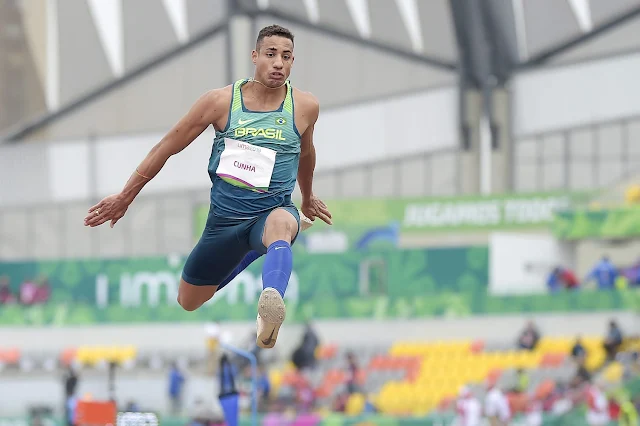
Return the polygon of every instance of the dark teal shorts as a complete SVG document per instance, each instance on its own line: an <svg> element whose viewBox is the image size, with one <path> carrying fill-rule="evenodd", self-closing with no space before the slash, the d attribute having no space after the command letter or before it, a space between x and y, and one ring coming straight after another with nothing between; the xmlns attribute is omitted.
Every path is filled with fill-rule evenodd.
<svg viewBox="0 0 640 426"><path fill-rule="evenodd" d="M190 284L197 285L219 285L236 267L248 252L254 250L261 254L265 254L267 250L262 241L266 220L271 211L262 214L252 219L232 219L215 216L210 209L205 228L199 241L190 254L184 266L182 276L183 280ZM298 233L300 229L300 219L298 209L293 205L280 207L291 213L296 219L298 223Z"/></svg>

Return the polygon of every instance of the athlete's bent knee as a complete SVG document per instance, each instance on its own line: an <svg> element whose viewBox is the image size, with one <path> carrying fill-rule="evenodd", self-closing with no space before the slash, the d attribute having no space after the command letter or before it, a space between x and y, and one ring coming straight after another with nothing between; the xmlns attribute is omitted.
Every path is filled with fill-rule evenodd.
<svg viewBox="0 0 640 426"><path fill-rule="evenodd" d="M272 226L272 231L274 234L278 234L283 237L287 236L291 236L297 229L294 225L290 218L279 218L274 220Z"/></svg>
<svg viewBox="0 0 640 426"><path fill-rule="evenodd" d="M218 287L219 286L198 286L190 284L183 280L182 279L179 287L177 300L180 306L185 310L190 312L195 310L202 306L206 302L214 295Z"/></svg>
<svg viewBox="0 0 640 426"><path fill-rule="evenodd" d="M177 300L180 306L186 311L190 312L194 311L204 304L203 303L203 302L198 301L191 298L192 299L188 298L182 296L184 295L179 294Z"/></svg>
<svg viewBox="0 0 640 426"><path fill-rule="evenodd" d="M298 230L297 222L293 215L285 210L279 209L270 214L266 222L263 238L263 244L268 247L268 245L277 240L283 240L291 242L296 235Z"/></svg>

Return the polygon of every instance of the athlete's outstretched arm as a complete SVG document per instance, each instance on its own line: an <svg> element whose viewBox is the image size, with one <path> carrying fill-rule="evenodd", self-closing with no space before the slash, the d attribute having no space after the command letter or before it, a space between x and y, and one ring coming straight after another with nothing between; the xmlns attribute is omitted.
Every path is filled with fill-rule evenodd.
<svg viewBox="0 0 640 426"><path fill-rule="evenodd" d="M301 152L297 178L303 200L309 199L313 194L312 186L313 178L316 162L316 156L315 147L313 144L313 125L303 134L301 145Z"/></svg>
<svg viewBox="0 0 640 426"><path fill-rule="evenodd" d="M312 188L313 176L316 163L316 156L315 147L313 141L313 135L314 127L319 115L319 106L315 99L311 106L309 114L310 122L301 139L301 151L297 179L301 191L302 199L301 209L305 216L313 221L317 216L328 224L332 224L331 219L331 215L326 206L320 199L314 196Z"/></svg>
<svg viewBox="0 0 640 426"><path fill-rule="evenodd" d="M93 227L98 226L111 220L111 228L125 214L128 207L146 184L157 175L169 158L183 150L197 138L208 126L216 121L222 113L224 108L220 108L221 89L217 89L206 93L199 98L184 117L153 147L131 176L121 192L107 197L89 209L88 214L85 220L85 225Z"/></svg>

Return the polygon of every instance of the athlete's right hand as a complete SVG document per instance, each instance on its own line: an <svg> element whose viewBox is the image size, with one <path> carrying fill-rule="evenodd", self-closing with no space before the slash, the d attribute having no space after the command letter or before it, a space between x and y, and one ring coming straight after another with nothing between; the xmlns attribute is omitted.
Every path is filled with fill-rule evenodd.
<svg viewBox="0 0 640 426"><path fill-rule="evenodd" d="M85 217L84 222L85 226L95 227L101 225L107 221L111 221L110 227L113 228L117 221L123 217L128 209L129 203L121 194L114 194L105 198L88 210L88 215Z"/></svg>

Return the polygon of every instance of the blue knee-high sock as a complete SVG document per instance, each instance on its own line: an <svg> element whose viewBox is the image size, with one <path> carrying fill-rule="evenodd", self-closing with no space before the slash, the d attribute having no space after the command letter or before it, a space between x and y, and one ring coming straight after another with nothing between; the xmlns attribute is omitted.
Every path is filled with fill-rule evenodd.
<svg viewBox="0 0 640 426"><path fill-rule="evenodd" d="M241 272L249 266L250 264L261 256L257 251L253 250L246 254L245 256L237 266L230 274L218 287L217 291L221 290L224 287L230 282Z"/></svg>
<svg viewBox="0 0 640 426"><path fill-rule="evenodd" d="M283 298L285 293L292 270L293 260L292 252L290 244L283 240L279 240L269 245L263 267L262 277L263 283L263 289L269 288L273 288L277 290Z"/></svg>

